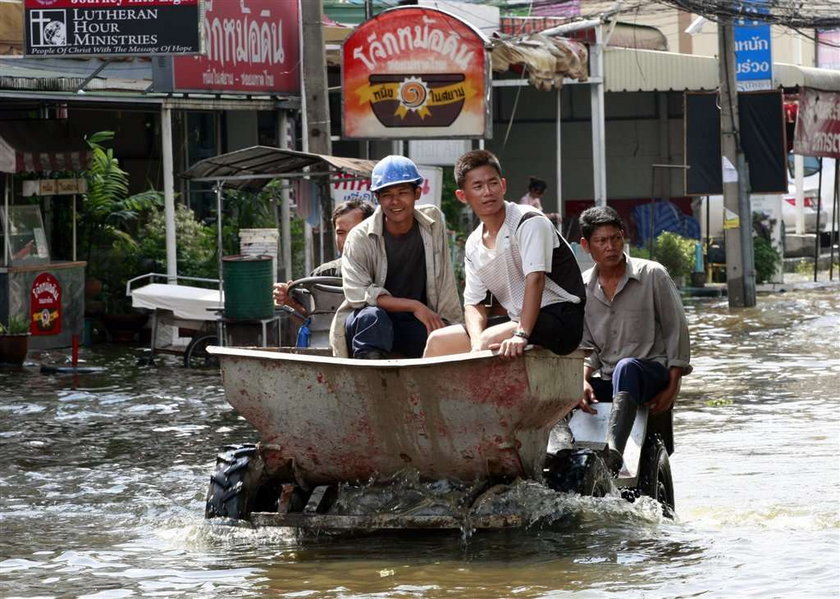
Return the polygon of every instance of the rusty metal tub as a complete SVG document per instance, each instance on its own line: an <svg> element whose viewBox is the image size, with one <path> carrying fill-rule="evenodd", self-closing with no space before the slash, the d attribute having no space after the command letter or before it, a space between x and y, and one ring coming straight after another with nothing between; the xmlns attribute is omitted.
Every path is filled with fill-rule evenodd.
<svg viewBox="0 0 840 599"><path fill-rule="evenodd" d="M521 359L503 360L488 351L429 359L357 360L294 354L281 350L211 347L207 350L219 357L227 401L259 431L261 453L271 473L284 472L306 487L336 483L383 479L405 469L415 469L425 479L456 478L464 481L500 477L537 477L545 456L549 431L556 422L572 410L582 393L583 352L560 357L545 350L529 349Z"/></svg>

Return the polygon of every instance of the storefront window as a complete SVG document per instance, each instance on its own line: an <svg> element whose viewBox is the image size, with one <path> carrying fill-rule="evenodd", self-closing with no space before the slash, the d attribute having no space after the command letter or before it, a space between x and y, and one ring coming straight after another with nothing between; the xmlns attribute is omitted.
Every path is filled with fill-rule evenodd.
<svg viewBox="0 0 840 599"><path fill-rule="evenodd" d="M7 230L9 231L9 242L12 266L17 266L35 264L46 264L50 262L50 253L41 213L39 206L31 205L9 207L8 219L4 208L0 206L0 236Z"/></svg>

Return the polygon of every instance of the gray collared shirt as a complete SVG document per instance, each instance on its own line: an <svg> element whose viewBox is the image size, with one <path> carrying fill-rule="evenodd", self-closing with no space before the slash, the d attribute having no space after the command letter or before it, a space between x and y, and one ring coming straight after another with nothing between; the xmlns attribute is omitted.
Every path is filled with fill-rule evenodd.
<svg viewBox="0 0 840 599"><path fill-rule="evenodd" d="M618 361L623 358L651 359L668 367L682 367L684 375L691 372L688 327L680 297L675 285L663 266L656 262L626 256L626 270L612 300L607 297L599 282L597 265L583 274L587 295L583 340L582 344L594 350L586 360L586 364L608 381Z"/></svg>

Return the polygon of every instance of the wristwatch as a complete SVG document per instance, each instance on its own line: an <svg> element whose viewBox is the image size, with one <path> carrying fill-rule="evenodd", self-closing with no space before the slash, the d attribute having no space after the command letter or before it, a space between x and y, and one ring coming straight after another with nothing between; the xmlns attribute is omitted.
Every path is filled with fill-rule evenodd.
<svg viewBox="0 0 840 599"><path fill-rule="evenodd" d="M526 341L529 340L529 334L524 331L520 329L517 329L513 335L515 337L519 337L525 339Z"/></svg>

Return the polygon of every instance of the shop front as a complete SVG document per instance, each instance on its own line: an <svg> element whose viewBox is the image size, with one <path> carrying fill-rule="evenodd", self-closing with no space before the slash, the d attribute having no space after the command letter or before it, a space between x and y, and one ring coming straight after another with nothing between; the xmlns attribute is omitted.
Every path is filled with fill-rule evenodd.
<svg viewBox="0 0 840 599"><path fill-rule="evenodd" d="M84 318L84 302L85 262L76 260L75 212L78 195L85 191L84 182L79 173L86 168L88 156L82 136L72 134L66 123L45 121L17 121L0 124L0 171L3 175L3 199L0 208L0 241L2 245L2 259L0 263L0 323L22 327L24 322L31 335L28 347L35 349L48 349L71 346L74 335L81 335Z"/></svg>

